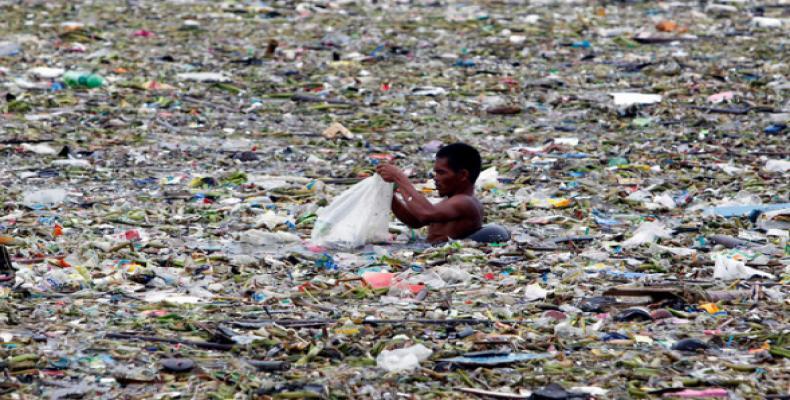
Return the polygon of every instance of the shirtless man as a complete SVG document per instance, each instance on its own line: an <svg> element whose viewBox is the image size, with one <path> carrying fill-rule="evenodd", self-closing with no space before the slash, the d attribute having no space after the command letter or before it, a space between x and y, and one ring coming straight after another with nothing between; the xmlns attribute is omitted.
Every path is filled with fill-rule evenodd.
<svg viewBox="0 0 790 400"><path fill-rule="evenodd" d="M382 164L377 167L377 172L386 182L394 182L397 186L397 191L402 195L403 201L394 195L392 203L392 211L399 220L411 228L418 228L428 225L428 242L435 244L454 239L462 239L482 228L483 210L481 203L474 197L474 184L481 170L481 157L477 150L465 143L454 143L441 148L436 155L434 166L434 179L439 195L447 198L437 204L432 204L408 179L403 171L391 164Z"/></svg>

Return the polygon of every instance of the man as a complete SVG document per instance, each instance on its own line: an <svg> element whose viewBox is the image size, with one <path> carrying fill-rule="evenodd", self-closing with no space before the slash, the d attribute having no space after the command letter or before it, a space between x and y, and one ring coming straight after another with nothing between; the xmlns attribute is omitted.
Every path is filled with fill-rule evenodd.
<svg viewBox="0 0 790 400"><path fill-rule="evenodd" d="M386 182L394 182L403 199L393 196L392 211L399 220L411 228L418 228L428 225L428 242L435 244L454 239L463 239L482 228L483 212L482 204L474 197L474 184L481 170L481 157L477 150L465 143L454 143L441 148L436 155L434 166L434 181L439 195L447 198L436 204L431 203L409 180L403 171L391 164L382 164L377 167L377 172Z"/></svg>

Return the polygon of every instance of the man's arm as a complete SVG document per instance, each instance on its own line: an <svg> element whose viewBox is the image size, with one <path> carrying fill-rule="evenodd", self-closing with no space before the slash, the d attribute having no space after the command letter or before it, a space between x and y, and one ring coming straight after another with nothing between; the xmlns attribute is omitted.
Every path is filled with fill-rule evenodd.
<svg viewBox="0 0 790 400"><path fill-rule="evenodd" d="M392 203L392 210L398 220L405 224L411 228L415 229L423 227L426 224L421 224L409 211L408 209L398 197L393 194Z"/></svg>
<svg viewBox="0 0 790 400"><path fill-rule="evenodd" d="M415 188L402 171L396 167L391 165L381 165L376 169L385 181L394 182L398 185L398 189L404 197L404 202L401 203L409 214L414 217L419 224L424 226L433 223L438 223L452 221L460 218L464 215L472 212L473 204L464 196L456 196L435 205L430 202L420 191Z"/></svg>
<svg viewBox="0 0 790 400"><path fill-rule="evenodd" d="M420 224L424 225L447 222L459 219L465 215L472 212L472 204L466 196L455 196L436 204L431 203L428 199L407 180L406 181L397 183L405 199L405 206L409 212Z"/></svg>

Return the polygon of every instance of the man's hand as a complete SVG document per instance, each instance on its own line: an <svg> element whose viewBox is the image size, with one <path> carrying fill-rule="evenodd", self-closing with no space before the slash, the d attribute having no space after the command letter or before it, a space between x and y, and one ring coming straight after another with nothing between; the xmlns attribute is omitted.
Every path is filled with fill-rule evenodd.
<svg viewBox="0 0 790 400"><path fill-rule="evenodd" d="M400 183L407 179L406 175L402 170L395 166L391 164L381 164L377 166L376 171L382 178L384 181L389 182Z"/></svg>

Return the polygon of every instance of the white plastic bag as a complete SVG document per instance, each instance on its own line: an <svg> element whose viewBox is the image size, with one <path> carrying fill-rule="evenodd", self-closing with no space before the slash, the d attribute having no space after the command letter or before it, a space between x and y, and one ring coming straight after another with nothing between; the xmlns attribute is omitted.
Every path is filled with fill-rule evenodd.
<svg viewBox="0 0 790 400"><path fill-rule="evenodd" d="M318 217L315 223L311 236L312 243L323 246L346 248L354 248L370 242L377 242L386 241L389 237L388 230L393 190L393 185L384 181L380 176L375 175L358 183L339 195L326 207L319 209L316 213Z"/></svg>
<svg viewBox="0 0 790 400"><path fill-rule="evenodd" d="M192 72L190 73L181 73L177 75L178 79L186 81L209 82L228 82L232 80L222 73L208 72Z"/></svg>
<svg viewBox="0 0 790 400"><path fill-rule="evenodd" d="M634 93L618 92L616 93L610 93L610 95L614 97L614 101L615 105L620 106L629 106L635 104L648 104L659 103L662 99L661 95L650 94Z"/></svg>
<svg viewBox="0 0 790 400"><path fill-rule="evenodd" d="M377 366L391 372L399 372L410 371L418 368L421 362L427 360L431 355L434 352L421 344L418 344L410 347L393 350L383 350L377 357Z"/></svg>
<svg viewBox="0 0 790 400"><path fill-rule="evenodd" d="M239 241L249 244L261 246L287 243L300 241L299 236L288 232L270 232L262 230L251 229L240 233L238 237Z"/></svg>
<svg viewBox="0 0 790 400"><path fill-rule="evenodd" d="M671 230L667 229L661 222L643 222L636 230L631 238L628 239L622 243L622 247L629 248L638 246L642 244L655 242L659 238L663 238L665 239L671 237Z"/></svg>
<svg viewBox="0 0 790 400"><path fill-rule="evenodd" d="M436 273L446 282L451 283L466 283L472 280L472 276L468 272L458 267L442 266L435 269Z"/></svg>
<svg viewBox="0 0 790 400"><path fill-rule="evenodd" d="M539 284L535 283L527 286L525 290L525 300L529 302L538 300L542 300L546 298L548 291L544 290Z"/></svg>
<svg viewBox="0 0 790 400"><path fill-rule="evenodd" d="M481 172L478 177L475 183L475 186L477 189L488 190L495 188L499 185L498 178L498 172L495 167L491 167Z"/></svg>
<svg viewBox="0 0 790 400"><path fill-rule="evenodd" d="M746 266L746 261L743 256L736 253L729 252L725 252L714 255L715 265L713 279L729 280L744 279L749 279L754 276L757 276L769 279L775 279L774 275Z"/></svg>
<svg viewBox="0 0 790 400"><path fill-rule="evenodd" d="M764 170L770 172L786 172L790 170L790 161L786 160L768 160L765 165Z"/></svg>
<svg viewBox="0 0 790 400"><path fill-rule="evenodd" d="M48 189L28 191L23 194L23 199L22 203L27 206L32 208L38 205L50 206L53 207L57 206L65 201L68 195L65 189L59 188L52 189Z"/></svg>

